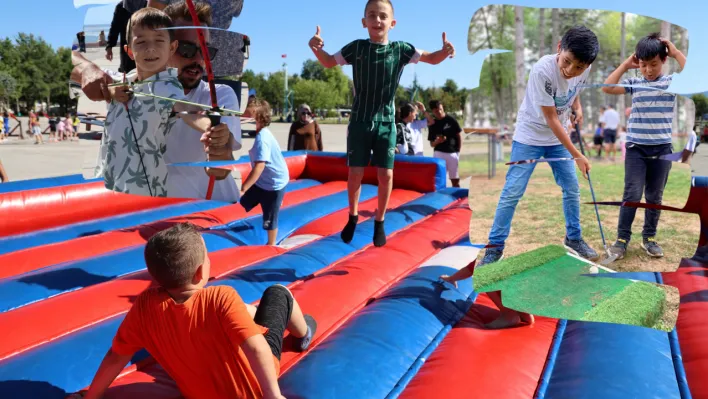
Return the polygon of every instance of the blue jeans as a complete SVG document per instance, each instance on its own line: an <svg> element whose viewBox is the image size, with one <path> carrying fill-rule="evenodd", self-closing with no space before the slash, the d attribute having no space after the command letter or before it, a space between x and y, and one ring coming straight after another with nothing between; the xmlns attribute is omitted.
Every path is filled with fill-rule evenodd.
<svg viewBox="0 0 708 399"><path fill-rule="evenodd" d="M510 166L506 176L506 183L499 199L494 221L489 237L489 244L503 246L510 233L512 219L518 203L524 194L531 176L537 164L534 163ZM581 240L582 232L580 224L580 196L579 185L575 169L577 164L573 161L559 161L550 163L556 183L561 187L563 195L563 207L566 223L566 234L569 240ZM511 162L531 159L548 158L572 158L571 154L563 145L549 146L530 146L514 141L512 145Z"/></svg>

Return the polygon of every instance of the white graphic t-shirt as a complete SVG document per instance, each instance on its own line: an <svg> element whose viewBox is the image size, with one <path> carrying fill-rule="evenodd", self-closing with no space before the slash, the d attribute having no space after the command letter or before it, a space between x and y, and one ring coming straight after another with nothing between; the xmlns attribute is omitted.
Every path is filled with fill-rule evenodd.
<svg viewBox="0 0 708 399"><path fill-rule="evenodd" d="M582 75L569 79L564 78L557 64L557 54L543 56L532 68L527 85L525 96L518 112L514 141L527 145L538 146L552 146L561 144L547 123L542 110L541 106L555 106L562 126L567 126L570 120L571 106L582 89L587 82L591 67L587 68Z"/></svg>

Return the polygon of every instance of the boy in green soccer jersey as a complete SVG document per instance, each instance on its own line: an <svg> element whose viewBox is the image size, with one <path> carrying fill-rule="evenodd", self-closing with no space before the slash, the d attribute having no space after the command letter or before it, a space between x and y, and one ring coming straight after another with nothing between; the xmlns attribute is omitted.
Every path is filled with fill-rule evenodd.
<svg viewBox="0 0 708 399"><path fill-rule="evenodd" d="M309 45L321 64L328 69L337 65L352 65L354 78L354 99L347 137L347 162L349 167L348 186L350 219L341 234L342 241L348 243L352 240L358 220L358 204L365 167L370 165L378 167L378 206L376 214L373 242L377 248L386 244L386 236L383 225L385 213L391 193L396 140L395 113L394 98L403 69L407 64L420 62L438 64L455 53L454 47L443 32L443 48L432 54L421 50L408 43L399 41L389 42L388 31L395 26L393 4L388 0L368 0L365 7L365 16L362 20L363 27L368 30L369 40L356 40L346 45L333 56L323 50L324 43L318 25L316 35L310 40Z"/></svg>

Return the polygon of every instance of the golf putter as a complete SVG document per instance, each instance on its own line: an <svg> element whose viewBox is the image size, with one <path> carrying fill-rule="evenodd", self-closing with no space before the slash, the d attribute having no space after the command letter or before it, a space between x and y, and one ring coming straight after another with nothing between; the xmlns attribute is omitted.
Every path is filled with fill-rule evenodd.
<svg viewBox="0 0 708 399"><path fill-rule="evenodd" d="M604 249L607 256L608 257L604 260L599 263L603 265L608 265L613 262L617 259L617 255L611 253L608 246L607 246L597 204L595 203L594 206L597 219L602 240ZM587 173L588 177L589 185L593 201L596 202L595 195L590 174L589 170ZM583 141L581 136L579 142L581 153L585 156L584 146ZM579 124L575 121L575 128L578 133L578 136L580 136L580 131ZM572 115L574 116L576 115L573 110Z"/></svg>

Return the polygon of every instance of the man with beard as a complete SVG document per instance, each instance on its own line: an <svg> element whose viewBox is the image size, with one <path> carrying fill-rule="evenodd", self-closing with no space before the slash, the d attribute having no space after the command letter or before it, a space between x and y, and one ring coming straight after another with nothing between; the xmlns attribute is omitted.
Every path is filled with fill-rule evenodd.
<svg viewBox="0 0 708 399"><path fill-rule="evenodd" d="M187 101L211 106L209 85L201 79L205 73L205 64L195 29L176 29L173 38L179 42L177 50L170 59L169 66L178 69L178 79L183 86ZM204 146L198 134L181 120L177 120L167 136L167 148L164 158L167 164L186 162L201 162L207 159ZM209 178L202 168L168 166L169 172L167 186L171 197L195 198L204 199L208 188ZM89 99L94 101L109 100L108 85L114 82L109 74L77 53L73 51L74 70L71 77L81 82L82 89ZM208 153L212 159L233 159L232 151L238 150L242 147L240 122L238 117L222 116L220 125L207 134L207 139L217 140L229 134L229 143L227 147L215 148L208 147ZM239 201L239 190L234 180L225 173L216 180L211 200L235 203ZM182 26L192 27L191 16L185 2L181 1L164 9L176 27ZM216 85L217 103L225 109L240 109L235 92L227 85ZM195 4L199 21L205 26L211 26L211 7L205 3L199 2ZM216 49L207 44L208 50L212 58L216 53ZM205 30L205 38L208 44L210 39L209 31Z"/></svg>

